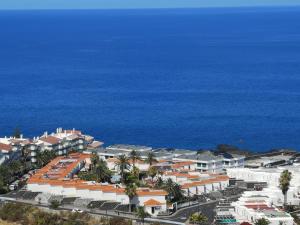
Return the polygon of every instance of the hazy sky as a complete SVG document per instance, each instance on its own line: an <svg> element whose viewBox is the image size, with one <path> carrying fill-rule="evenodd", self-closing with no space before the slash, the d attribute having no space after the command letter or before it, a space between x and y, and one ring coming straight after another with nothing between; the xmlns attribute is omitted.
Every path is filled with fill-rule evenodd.
<svg viewBox="0 0 300 225"><path fill-rule="evenodd" d="M0 0L0 9L75 9L90 8L94 9L101 8L163 8L198 7L222 7L226 6L230 7L235 6L258 6L265 5L269 6L290 5L300 5L300 0Z"/></svg>

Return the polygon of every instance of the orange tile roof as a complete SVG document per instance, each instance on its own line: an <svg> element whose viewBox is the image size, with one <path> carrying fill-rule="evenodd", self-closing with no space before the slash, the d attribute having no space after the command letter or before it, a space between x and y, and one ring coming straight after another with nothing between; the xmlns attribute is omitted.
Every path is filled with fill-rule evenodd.
<svg viewBox="0 0 300 225"><path fill-rule="evenodd" d="M0 150L11 151L12 149L12 147L11 146L6 144L0 143Z"/></svg>
<svg viewBox="0 0 300 225"><path fill-rule="evenodd" d="M168 172L164 175L169 176L184 177L191 179L201 178L199 176L195 175L191 175L187 173L172 172Z"/></svg>
<svg viewBox="0 0 300 225"><path fill-rule="evenodd" d="M192 182L183 184L182 187L182 188L186 189L187 188L198 186L202 186L203 185L217 183L221 181L224 181L229 180L229 177L225 175L219 175L216 177L207 179L199 181Z"/></svg>
<svg viewBox="0 0 300 225"><path fill-rule="evenodd" d="M44 142L46 142L52 144L52 145L57 144L60 142L60 139L56 137L52 136L49 136L45 137L41 137L40 140Z"/></svg>
<svg viewBox="0 0 300 225"><path fill-rule="evenodd" d="M145 207L146 206L155 206L162 205L162 203L154 199L150 199L144 202Z"/></svg>
<svg viewBox="0 0 300 225"><path fill-rule="evenodd" d="M38 170L26 183L33 184L42 184L54 186L61 186L65 188L75 188L79 190L101 191L104 192L112 192L118 194L125 194L125 188L119 188L114 185L105 185L97 183L89 183L86 181L78 179L66 178L67 175L72 172L73 169L81 162L91 156L88 154L78 153L74 153L66 157L61 156L56 158L44 167ZM168 194L165 191L161 190L152 190L143 188L137 190L137 195L144 196L164 196ZM64 159L72 159L75 160L67 165L63 165Z"/></svg>
<svg viewBox="0 0 300 225"><path fill-rule="evenodd" d="M69 134L70 133L80 135L82 134L82 132L78 130L65 130L65 132Z"/></svg>
<svg viewBox="0 0 300 225"><path fill-rule="evenodd" d="M173 169L178 168L190 165L195 164L197 163L189 161L188 161L185 161L181 162L177 162L171 166L173 167L171 168L175 168Z"/></svg>
<svg viewBox="0 0 300 225"><path fill-rule="evenodd" d="M143 189L141 190L137 190L137 195L140 196L166 196L167 194L167 192L163 190L157 190Z"/></svg>

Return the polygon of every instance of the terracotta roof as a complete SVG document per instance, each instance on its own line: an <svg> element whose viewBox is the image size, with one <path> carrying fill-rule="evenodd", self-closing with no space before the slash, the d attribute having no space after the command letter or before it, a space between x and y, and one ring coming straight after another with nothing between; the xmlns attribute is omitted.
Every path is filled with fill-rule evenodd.
<svg viewBox="0 0 300 225"><path fill-rule="evenodd" d="M220 181L224 181L229 180L229 177L225 175L221 175L211 178L209 178L204 180L192 182L183 184L182 187L183 188L187 188L191 187L200 186L208 184L219 183Z"/></svg>
<svg viewBox="0 0 300 225"><path fill-rule="evenodd" d="M81 133L81 131L77 130L65 130L66 133L70 133L80 135Z"/></svg>
<svg viewBox="0 0 300 225"><path fill-rule="evenodd" d="M57 144L60 142L60 139L56 137L52 136L49 136L45 137L41 137L40 140L44 142L46 142L52 144L52 145Z"/></svg>
<svg viewBox="0 0 300 225"><path fill-rule="evenodd" d="M12 146L6 144L0 143L0 150L11 151L12 150Z"/></svg>
<svg viewBox="0 0 300 225"><path fill-rule="evenodd" d="M113 162L113 163L118 161L118 159L116 158L109 158L105 160L108 162Z"/></svg>
<svg viewBox="0 0 300 225"><path fill-rule="evenodd" d="M162 203L154 199L150 199L144 202L145 207L146 206L155 206L162 205Z"/></svg>
<svg viewBox="0 0 300 225"><path fill-rule="evenodd" d="M185 161L181 162L176 162L173 166L172 164L172 168L175 168L173 169L178 168L190 165L195 164L197 163L189 161L188 161Z"/></svg>
<svg viewBox="0 0 300 225"><path fill-rule="evenodd" d="M169 176L184 177L191 179L201 178L199 176L195 175L191 175L187 173L172 172L168 172L164 175Z"/></svg>
<svg viewBox="0 0 300 225"><path fill-rule="evenodd" d="M137 190L137 195L140 196L166 196L167 194L167 192L163 190L152 190L148 189L146 190Z"/></svg>

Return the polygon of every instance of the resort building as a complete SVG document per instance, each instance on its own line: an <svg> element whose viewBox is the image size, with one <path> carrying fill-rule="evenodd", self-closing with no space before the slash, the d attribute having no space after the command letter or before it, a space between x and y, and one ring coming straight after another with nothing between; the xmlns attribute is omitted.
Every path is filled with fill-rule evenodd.
<svg viewBox="0 0 300 225"><path fill-rule="evenodd" d="M262 193L265 193L269 198L273 205L279 206L283 206L284 197L279 187L279 181L282 171L287 170L292 173L292 179L290 183L290 187L287 193L287 200L288 204L299 205L300 201L300 167L297 165L292 165L288 166L284 166L275 168L259 168L257 169L243 168L227 169L227 173L229 177L238 179L250 182L267 182L267 188L262 189Z"/></svg>
<svg viewBox="0 0 300 225"><path fill-rule="evenodd" d="M20 138L8 137L0 138L0 165L6 162L11 160L15 160L19 158L22 154L22 150L27 144L29 142L28 139L23 138L22 134Z"/></svg>
<svg viewBox="0 0 300 225"><path fill-rule="evenodd" d="M245 157L240 155L222 154L215 154L214 152L210 151L204 151L194 155L181 155L177 157L173 158L174 160L187 161L191 161L197 163L196 169L201 172L216 173L220 173L229 168L233 168L244 167L244 159Z"/></svg>
<svg viewBox="0 0 300 225"><path fill-rule="evenodd" d="M44 151L46 150L51 151L55 151L58 156L65 155L71 150L84 151L88 146L91 148L95 147L99 147L103 145L103 142L95 141L93 137L88 135L82 134L82 132L74 129L70 130L64 130L61 128L57 128L55 133L51 133L49 136L47 131L40 137L34 137L33 140L29 140L25 147L30 153L32 163L36 162L36 156L38 151Z"/></svg>
<svg viewBox="0 0 300 225"><path fill-rule="evenodd" d="M103 200L116 202L120 202L122 204L132 204L136 206L145 206L145 210L152 215L155 216L160 212L164 212L167 208L166 201L166 192L162 190L154 190L147 188L138 188L135 197L130 201L129 197L125 193L125 188L120 185L115 185L104 183L99 183L81 180L76 175L80 170L89 168L90 164L90 154L74 153L66 157L61 156L56 158L40 170L28 180L27 187L28 190L34 192L41 192L45 194L56 195L68 197L75 197L84 199Z"/></svg>
<svg viewBox="0 0 300 225"><path fill-rule="evenodd" d="M285 212L280 210L274 206L267 195L263 194L259 191L255 191L251 192L249 191L244 193L242 197L238 198L240 199L232 204L233 207L232 214L240 224L247 222L250 224L254 224L257 219L263 218L267 219L270 223L270 225L279 225L283 224L288 225L293 225L294 223L293 217L289 214Z"/></svg>
<svg viewBox="0 0 300 225"><path fill-rule="evenodd" d="M118 167L116 164L118 160L117 158L108 158L107 160L106 158L107 165L109 169L115 172L119 172L120 171ZM135 165L140 171L144 171L145 172L149 170L150 165L144 161L142 160L136 160ZM129 160L129 164L130 164L127 170L131 171L133 167L133 161L131 160Z"/></svg>
<svg viewBox="0 0 300 225"><path fill-rule="evenodd" d="M300 186L300 166L296 165L291 165L289 166L285 166L274 168L257 168L259 169L241 168L229 169L228 168L227 173L229 177L243 180L248 181L267 182L270 188L271 187L278 187L279 185L279 180L281 173L285 170L287 170L292 173L292 174L291 186L296 186L294 187Z"/></svg>

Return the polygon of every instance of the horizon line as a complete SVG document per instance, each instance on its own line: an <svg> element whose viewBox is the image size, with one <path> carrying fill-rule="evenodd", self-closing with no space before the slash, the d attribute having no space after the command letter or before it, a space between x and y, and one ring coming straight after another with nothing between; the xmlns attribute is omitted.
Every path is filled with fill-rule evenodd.
<svg viewBox="0 0 300 225"><path fill-rule="evenodd" d="M235 9L240 8L244 9L255 8L282 8L300 7L300 3L298 4L290 4L274 5L270 5L264 4L266 5L253 5L233 6L235 5L227 6L213 6L193 7L130 7L126 8L122 7L118 8L119 7L112 7L92 8L0 8L0 11L41 11L64 10L68 11L77 10L149 10L158 9L156 10L163 9L168 9L172 10L179 9L227 9Z"/></svg>

